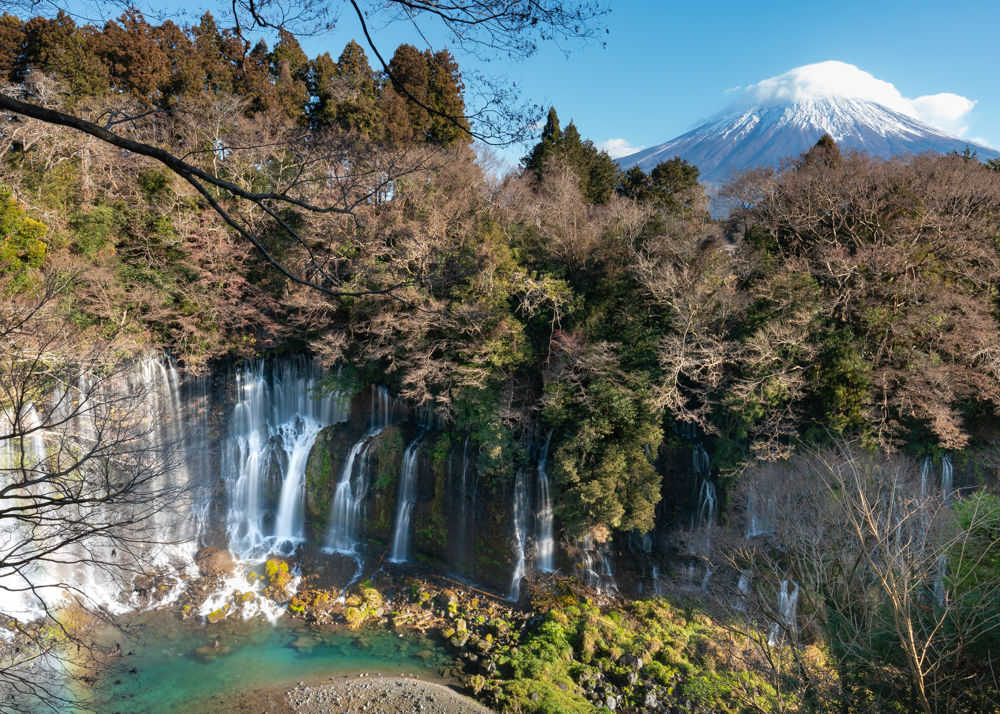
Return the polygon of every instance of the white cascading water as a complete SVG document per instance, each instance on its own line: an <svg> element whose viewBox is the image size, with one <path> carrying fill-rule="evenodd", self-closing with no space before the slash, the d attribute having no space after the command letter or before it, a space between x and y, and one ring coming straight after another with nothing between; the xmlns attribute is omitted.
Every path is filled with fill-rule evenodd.
<svg viewBox="0 0 1000 714"><path fill-rule="evenodd" d="M535 522L536 538L536 567L540 570L546 572L554 572L554 541L553 514L550 496L550 482L546 470L550 442L553 432L550 428L538 460L537 470L538 480L538 508Z"/></svg>
<svg viewBox="0 0 1000 714"><path fill-rule="evenodd" d="M947 558L946 554L941 554L938 559L936 576L933 585L933 592L937 603L940 608L944 608L947 604L947 600L948 594L944 579L947 573Z"/></svg>
<svg viewBox="0 0 1000 714"><path fill-rule="evenodd" d="M400 478L400 486L397 498L397 513L394 532L393 545L390 562L403 563L407 561L409 554L410 531L412 530L412 511L415 504L416 494L416 484L419 449L424 437L420 436L405 450Z"/></svg>
<svg viewBox="0 0 1000 714"><path fill-rule="evenodd" d="M520 583L526 572L526 544L530 513L529 506L528 479L524 469L519 469L516 475L513 504L513 521L515 533L515 540L518 550L518 555L510 586L508 592L509 599L516 601L520 595Z"/></svg>
<svg viewBox="0 0 1000 714"><path fill-rule="evenodd" d="M121 377L105 383L87 374L78 375L41 401L45 404L28 405L18 417L5 412L0 420L0 435L9 434L15 417L22 428L39 429L21 439L0 439L0 482L12 483L14 469L41 476L60 461L58 469L73 465L78 450L92 447L99 435L98 420L106 417L107 405L116 401L127 408L131 394L142 394L141 411L131 411L145 424L141 449L173 466L156 477L153 490L176 488L177 500L149 517L156 541L145 544L144 565L153 568L161 578L172 579L176 585L160 602L168 602L179 594L183 576L195 573L194 556L207 523L211 489L204 476L211 473L208 463L208 378L195 378L182 385L175 361L160 354L143 356ZM62 602L66 593L61 584L69 585L112 613L122 613L140 605L129 585L133 577L133 563L102 538L92 537L53 553L20 576L7 577L0 590L0 609L5 615L26 618L43 614L37 597L43 597L50 608ZM20 543L44 542L45 533L20 533ZM101 522L115 520L112 514L95 508L88 516ZM27 590L27 580L13 581L23 577L42 589L36 595Z"/></svg>
<svg viewBox="0 0 1000 714"><path fill-rule="evenodd" d="M368 460L375 437L381 430L379 429L373 433L369 433L353 445L349 452L335 490L325 542L325 547L327 551L349 554L354 552L359 536L360 512L362 501L367 491L367 474ZM355 464L360 454L360 466L355 470Z"/></svg>
<svg viewBox="0 0 1000 714"><path fill-rule="evenodd" d="M468 537L468 518L467 514L469 510L467 483L467 475L469 463L469 442L471 435L466 437L463 447L463 461L461 475L460 485L458 493L458 508L456 509L459 517L459 525L457 530L458 536L457 540L460 547L459 554L459 562L465 565L466 561L467 550L461 546L465 544Z"/></svg>
<svg viewBox="0 0 1000 714"><path fill-rule="evenodd" d="M776 646L782 642L786 635L793 643L797 641L798 634L797 621L797 608L799 588L797 583L791 582L792 590L789 589L790 581L782 580L778 594L778 613L779 621L773 624L770 631L768 641L770 646Z"/></svg>
<svg viewBox="0 0 1000 714"><path fill-rule="evenodd" d="M319 367L302 358L266 364L262 359L244 364L236 374L237 399L230 421L229 436L224 454L223 471L229 493L227 524L230 550L239 560L253 562L266 558L269 554L290 555L304 539L304 496L306 463L316 436L323 427L348 419L348 408L338 393L314 400L312 396L323 374ZM267 491L276 474L280 478L281 488L276 511L268 502ZM272 515L276 518L272 527L268 522Z"/></svg>
<svg viewBox="0 0 1000 714"><path fill-rule="evenodd" d="M951 503L953 492L953 464L951 454L949 453L942 456L942 472L941 487L943 501L946 506Z"/></svg>
<svg viewBox="0 0 1000 714"><path fill-rule="evenodd" d="M737 586L738 592L735 599L734 606L737 611L743 612L747 611L749 602L751 597L751 578L749 574L745 572L740 575Z"/></svg>
<svg viewBox="0 0 1000 714"><path fill-rule="evenodd" d="M709 528L714 526L717 512L717 501L715 487L713 483L706 479L702 483L699 494L699 504L697 514L696 527L701 528Z"/></svg>
<svg viewBox="0 0 1000 714"><path fill-rule="evenodd" d="M594 546L591 536L586 534L581 542L581 568L585 584L600 592L614 592L618 590L613 571L610 558L607 552L608 545L606 543L598 547Z"/></svg>
<svg viewBox="0 0 1000 714"><path fill-rule="evenodd" d="M35 431L22 437L0 439L0 487L14 483L18 480L17 472L22 471L30 479L48 469L46 449L42 433ZM13 572L0 579L0 612L6 618L28 621L44 616L44 607L30 590L31 583L39 581L44 572L40 566L30 566L17 572ZM18 413L7 410L0 411L0 437L33 430L39 428L39 419L34 406L30 404ZM5 562L16 555L19 544L29 541L33 535L25 530L22 524L5 520L0 532L0 560ZM0 629L0 638L8 631Z"/></svg>
<svg viewBox="0 0 1000 714"><path fill-rule="evenodd" d="M353 554L359 539L360 516L362 503L367 492L369 460L376 436L383 430L405 417L406 410L399 398L392 398L384 386L371 385L371 418L369 430L349 451L335 489L325 541L325 551Z"/></svg>

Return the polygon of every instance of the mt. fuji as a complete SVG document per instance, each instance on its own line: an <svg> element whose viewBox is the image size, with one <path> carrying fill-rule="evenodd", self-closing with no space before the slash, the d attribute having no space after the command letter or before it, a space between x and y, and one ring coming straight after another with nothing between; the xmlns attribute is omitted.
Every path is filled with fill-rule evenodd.
<svg viewBox="0 0 1000 714"><path fill-rule="evenodd" d="M777 166L781 159L809 149L826 132L844 149L853 149L884 157L906 154L974 150L980 160L1000 157L999 151L960 138L921 120L922 116L953 124L972 108L974 102L950 93L910 99L903 98L895 88L850 65L838 62L826 62L804 67L748 87L741 98L706 123L673 140L618 159L623 168L637 165L649 172L657 163L678 156L699 168L702 182L718 183L727 179L731 171L759 165Z"/></svg>

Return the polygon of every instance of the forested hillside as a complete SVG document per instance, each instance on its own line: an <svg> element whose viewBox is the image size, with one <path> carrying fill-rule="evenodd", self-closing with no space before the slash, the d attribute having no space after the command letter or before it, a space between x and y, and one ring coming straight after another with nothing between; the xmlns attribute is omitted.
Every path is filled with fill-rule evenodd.
<svg viewBox="0 0 1000 714"><path fill-rule="evenodd" d="M925 451L992 447L998 390L996 296L1000 174L958 156L875 160L822 144L780 172L758 171L737 175L722 193L732 208L726 223L710 219L695 167L678 160L620 174L607 156L551 111L540 141L525 158L522 171L504 173L487 148L473 147L455 117L463 105L462 75L450 54L399 46L390 64L403 89L370 68L362 47L351 41L335 62L328 53L310 60L288 33L274 46L241 47L206 14L198 26L150 25L134 11L100 28L76 26L67 15L23 21L6 14L0 24L8 89L111 126L122 116L134 134L257 193L289 186L313 203L334 207L347 196L351 213L296 210L295 205L225 204L259 234L271 260L335 281L339 296L331 298L285 279L198 194L159 164L66 129L23 119L8 119L3 164L6 290L27 295L44 275L70 280L62 305L78 323L171 350L192 368L218 357L305 346L361 386L379 377L416 405L427 405L489 444L484 465L498 480L511 477L525 433L552 430L560 517L572 534L650 529L661 479L651 460L677 420L695 423L714 440L713 466L734 474L747 459L781 457L799 445L849 436L869 445ZM136 107L168 110L144 116Z"/></svg>

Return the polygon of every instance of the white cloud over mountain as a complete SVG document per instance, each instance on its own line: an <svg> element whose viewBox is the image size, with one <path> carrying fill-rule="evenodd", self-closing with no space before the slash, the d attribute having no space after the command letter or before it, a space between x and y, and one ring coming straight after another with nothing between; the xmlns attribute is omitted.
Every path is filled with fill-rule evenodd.
<svg viewBox="0 0 1000 714"><path fill-rule="evenodd" d="M632 154L647 147L644 146L632 147L626 139L618 138L608 140L597 145L597 148L607 151L609 155L612 159L618 159Z"/></svg>
<svg viewBox="0 0 1000 714"><path fill-rule="evenodd" d="M904 97L891 83L879 79L853 65L837 61L827 61L796 68L784 74L748 86L727 112L735 106L767 106L789 104L833 97L840 97L875 102L960 137L968 129L963 120L977 102L950 92L913 98Z"/></svg>

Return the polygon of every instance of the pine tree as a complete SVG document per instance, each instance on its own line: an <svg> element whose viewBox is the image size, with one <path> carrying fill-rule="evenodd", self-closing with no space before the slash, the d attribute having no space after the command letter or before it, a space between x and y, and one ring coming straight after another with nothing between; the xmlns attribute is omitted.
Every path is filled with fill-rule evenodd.
<svg viewBox="0 0 1000 714"><path fill-rule="evenodd" d="M656 207L671 213L681 213L686 208L690 208L682 194L699 185L700 170L685 159L675 156L674 158L657 164L650 173L650 195Z"/></svg>
<svg viewBox="0 0 1000 714"><path fill-rule="evenodd" d="M108 21L102 34L101 55L112 81L113 88L121 92L127 92L144 104L152 106L158 104L162 98L161 87L170 84L170 60L160 47L152 28L141 13L134 8L130 8L115 21Z"/></svg>
<svg viewBox="0 0 1000 714"><path fill-rule="evenodd" d="M533 172L539 182L552 159L564 161L572 167L579 180L581 194L588 203L602 204L610 200L619 182L619 168L605 151L599 151L590 139L584 140L573 122L569 123L565 130L560 129L558 117L555 108L551 108L540 141L522 161L525 170Z"/></svg>
<svg viewBox="0 0 1000 714"><path fill-rule="evenodd" d="M153 36L169 61L169 72L165 82L161 83L160 90L163 104L171 104L178 99L195 97L201 94L203 83L203 72L193 44L187 34L179 27L169 20L153 29Z"/></svg>
<svg viewBox="0 0 1000 714"><path fill-rule="evenodd" d="M266 42L261 39L252 49L233 33L223 33L221 47L224 60L231 67L233 90L236 94L251 100L246 113L251 116L257 113L268 113L276 110L279 106L277 89L271 80L269 60L270 52Z"/></svg>
<svg viewBox="0 0 1000 714"><path fill-rule="evenodd" d="M70 16L60 10L52 20L36 16L25 24L25 46L24 63L62 80L66 86L72 99L103 94L108 90L110 80L105 66L99 57L102 50L103 37L101 32L89 27L81 31Z"/></svg>
<svg viewBox="0 0 1000 714"><path fill-rule="evenodd" d="M229 92L233 91L232 68L226 57L223 49L224 38L210 12L206 12L200 20L199 25L191 28L191 33L196 54L201 66L203 89L212 94Z"/></svg>

